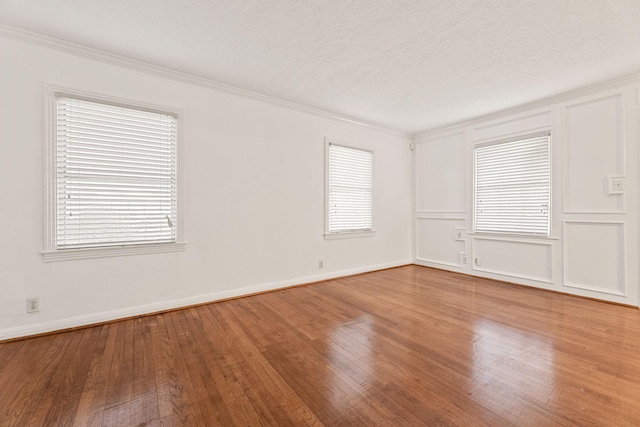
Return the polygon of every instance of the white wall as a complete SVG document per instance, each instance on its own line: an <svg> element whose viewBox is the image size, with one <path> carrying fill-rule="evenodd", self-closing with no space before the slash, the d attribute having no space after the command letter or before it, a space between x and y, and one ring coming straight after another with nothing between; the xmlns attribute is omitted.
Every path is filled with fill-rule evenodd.
<svg viewBox="0 0 640 427"><path fill-rule="evenodd" d="M7 38L0 38L0 218L2 242L0 249L0 340L257 291L412 262L412 225L411 221L412 189L410 140L406 137L233 94L65 53L59 50ZM183 110L183 135L186 142L187 252L44 263L41 254L44 244L43 87L44 83ZM325 136L375 149L374 215L375 237L325 241L324 236L324 141ZM26 297L40 296L40 313L26 314ZM324 269L318 269L318 260L324 260Z"/></svg>
<svg viewBox="0 0 640 427"><path fill-rule="evenodd" d="M625 304L638 306L638 125L640 121L640 78L631 78L572 94L568 94L528 107L521 107L468 122L452 128L436 130L416 136L415 163L415 261L419 264ZM479 143L497 140L549 130L552 134L552 234L550 238L528 238L475 234L473 230L473 147ZM608 194L608 178L612 176L624 176L625 192L620 195ZM459 239L455 234L455 228L464 229ZM461 254L466 254L467 264Z"/></svg>

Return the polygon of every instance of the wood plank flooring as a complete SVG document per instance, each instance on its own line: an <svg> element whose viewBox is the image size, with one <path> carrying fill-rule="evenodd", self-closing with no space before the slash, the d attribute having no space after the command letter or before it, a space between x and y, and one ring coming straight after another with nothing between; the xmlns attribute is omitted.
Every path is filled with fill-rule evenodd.
<svg viewBox="0 0 640 427"><path fill-rule="evenodd" d="M417 266L408 266L79 330L0 344L0 426L288 426L640 426L640 310L570 297Z"/></svg>

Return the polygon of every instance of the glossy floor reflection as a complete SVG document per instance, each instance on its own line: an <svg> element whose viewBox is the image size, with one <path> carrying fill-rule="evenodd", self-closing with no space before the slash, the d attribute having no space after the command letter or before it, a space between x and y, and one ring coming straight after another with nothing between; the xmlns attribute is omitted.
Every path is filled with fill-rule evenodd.
<svg viewBox="0 0 640 427"><path fill-rule="evenodd" d="M315 425L374 426L640 426L640 313L637 309L612 305L416 266L408 266L68 332L0 344L0 426L78 425L252 426Z"/></svg>
<svg viewBox="0 0 640 427"><path fill-rule="evenodd" d="M556 376L554 361L555 353L552 340L543 333L532 332L485 319L480 319L474 323L474 340L472 346L472 371L470 375L470 393L476 402L496 413L507 412L518 414L518 418L530 422L536 421L545 423L545 411L536 407L528 408L527 401L551 402L555 400ZM509 396L508 400L504 399L505 393ZM495 385L499 385L496 391Z"/></svg>

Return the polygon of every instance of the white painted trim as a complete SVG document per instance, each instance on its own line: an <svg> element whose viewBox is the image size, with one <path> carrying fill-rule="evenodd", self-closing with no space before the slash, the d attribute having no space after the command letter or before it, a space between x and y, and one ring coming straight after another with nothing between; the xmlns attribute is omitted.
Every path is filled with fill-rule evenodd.
<svg viewBox="0 0 640 427"><path fill-rule="evenodd" d="M608 196L615 196L622 195L626 193L626 176L609 175L607 178L608 179L607 186ZM620 184L620 188L616 188L616 184Z"/></svg>
<svg viewBox="0 0 640 427"><path fill-rule="evenodd" d="M627 281L627 257L625 235L625 221L609 221L587 220L563 220L563 263L564 267L563 272L563 286L566 287L590 291L610 295L628 297ZM571 283L568 278L568 247L567 224L581 224L604 225L617 225L619 228L618 232L619 236L619 249L621 256L621 264L619 273L622 279L622 291L614 291L577 283Z"/></svg>
<svg viewBox="0 0 640 427"><path fill-rule="evenodd" d="M185 113L182 109L149 103L136 100L125 99L45 82L43 86L43 138L45 199L44 204L44 249L42 253L44 262L66 261L76 259L86 259L132 255L173 252L184 252L186 248L186 169L186 142L184 136ZM55 106L56 93L101 102L175 115L178 121L177 132L177 231L176 242L170 243L155 243L145 244L57 250L56 245L56 203L57 195L56 191Z"/></svg>
<svg viewBox="0 0 640 427"><path fill-rule="evenodd" d="M521 279L543 283L550 284L552 285L553 283L552 279L531 276L518 274L497 270L481 268L474 267L473 263L470 263L472 270L487 273L503 276Z"/></svg>
<svg viewBox="0 0 640 427"><path fill-rule="evenodd" d="M554 124L553 121L553 109L546 108L539 111L510 118L507 120L497 121L475 128L471 129L472 141L474 145L486 142L496 141L519 137L540 132L550 131ZM498 135L481 138L476 138L475 135L477 131L515 122L524 121L530 118L544 115L548 115L550 120L546 125L530 128L521 128L517 131Z"/></svg>
<svg viewBox="0 0 640 427"><path fill-rule="evenodd" d="M418 179L417 154L420 150L420 146L424 146L438 142L443 139L451 138L462 137L462 143L463 151L466 147L466 132L459 132L441 137L420 141L416 144L416 149L414 150L413 161L414 172L413 177L414 189L413 187L414 195L414 205L413 207L414 211L418 216L423 213L427 213L448 214L452 213L463 214L467 213L463 210L455 210L451 211L447 210L432 210L426 211L422 210L418 210L419 206L418 205L420 201L417 196L420 194L420 183ZM466 175L466 170L464 172Z"/></svg>
<svg viewBox="0 0 640 427"><path fill-rule="evenodd" d="M578 284L573 284L566 281L562 286L566 287L599 293L604 294L616 296L627 297L627 294L623 292L618 292L607 290L600 288L586 285ZM626 289L626 283L625 286Z"/></svg>
<svg viewBox="0 0 640 427"><path fill-rule="evenodd" d="M564 191L563 214L626 214L626 199L625 194L618 195L618 210L613 211L609 210L592 210L572 209L569 205L570 200L569 183L570 159L570 147L569 130L570 126L569 113L570 109L611 99L617 100L616 106L618 126L617 144L617 166L618 170L614 172L620 176L625 176L626 164L626 129L625 116L623 113L623 106L626 105L624 91L622 90L605 95L562 106L564 129Z"/></svg>
<svg viewBox="0 0 640 427"><path fill-rule="evenodd" d="M472 130L469 128L464 131L465 136L464 157L464 189L465 195L464 199L465 213L465 228L467 231L467 241L471 235L468 233L473 231L474 190L474 169L473 153ZM465 242L465 250L467 253L468 261L465 269L467 274L469 274L472 254L470 243Z"/></svg>
<svg viewBox="0 0 640 427"><path fill-rule="evenodd" d="M640 83L640 73L633 74L587 86L577 89L498 111L442 126L413 133L406 132L367 122L314 107L265 95L212 80L118 55L113 54L9 26L0 24L0 36L28 43L53 49L80 57L151 74L162 77L224 92L230 93L318 116L331 118L403 138L412 139L415 143L424 138L434 138L443 133L453 133L464 132L466 127L508 115L521 113L537 108L542 108L574 98L587 95L604 90L632 84ZM640 89L638 89L638 104L640 104Z"/></svg>
<svg viewBox="0 0 640 427"><path fill-rule="evenodd" d="M176 243L164 243L107 247L84 248L46 251L42 252L44 262L52 262L85 259L125 256L157 253L186 252L186 242L178 242Z"/></svg>
<svg viewBox="0 0 640 427"><path fill-rule="evenodd" d="M465 251L460 251L459 256L459 262L462 268L463 265L468 263L469 258L465 248Z"/></svg>
<svg viewBox="0 0 640 427"><path fill-rule="evenodd" d="M552 282L548 282L533 278L527 278L523 280L523 278L518 276L508 276L502 273L493 273L488 271L472 270L469 272L456 270L452 269L448 266L442 265L441 267L437 265L432 265L432 263L415 261L415 264L418 265L440 269L459 273L472 278L477 278L486 279L503 282L512 285L526 286L530 288L541 290L546 290L557 291ZM579 294L574 293L564 292L565 295L580 296ZM472 265L472 260L469 258L469 264ZM515 279L510 281L509 277ZM468 257L471 255L467 254Z"/></svg>
<svg viewBox="0 0 640 427"><path fill-rule="evenodd" d="M414 133L413 137L416 142L422 139L430 139L438 137L442 134L446 134L458 132L470 126L473 126L484 122L501 118L509 115L523 113L538 108L545 108L580 97L585 96L592 95L604 90L615 89L625 86L640 83L640 73L633 74L583 87L578 89L562 93L506 109L499 110L491 113L443 126L439 126Z"/></svg>
<svg viewBox="0 0 640 427"><path fill-rule="evenodd" d="M542 283L553 284L553 241L538 241L530 239L517 237L519 238L496 236L484 236L474 235L471 239L471 247L473 256L475 257L476 251L475 241L479 240L518 243L531 245L546 246L551 247L551 254L549 268L550 278L539 277L509 272L487 268L482 268L482 266L476 266L474 262L470 262L471 270L504 276L529 280Z"/></svg>
<svg viewBox="0 0 640 427"><path fill-rule="evenodd" d="M550 242L559 240L559 237L516 234L488 233L479 233L471 231L471 232L466 233L475 239L484 240L503 241L514 242L538 244L553 244ZM545 243L547 241L550 243Z"/></svg>
<svg viewBox="0 0 640 427"><path fill-rule="evenodd" d="M137 316L201 304L210 303L226 299L239 297L251 294L286 288L302 284L323 281L342 277L412 264L411 259L356 268L318 275L309 276L277 282L267 283L205 294L121 309L58 320L4 329L0 330L0 341L16 338L102 323L130 317Z"/></svg>
<svg viewBox="0 0 640 427"><path fill-rule="evenodd" d="M421 265L432 267L433 266L442 266L458 268L458 269L463 268L461 264L450 263L442 261L438 261L430 259L420 258L416 258L416 263L422 263Z"/></svg>
<svg viewBox="0 0 640 427"><path fill-rule="evenodd" d="M436 217L428 216L419 216L418 215L417 220L448 220L465 221L466 219L465 217L455 216L434 216Z"/></svg>
<svg viewBox="0 0 640 427"><path fill-rule="evenodd" d="M551 137L552 131L552 126L544 125L546 126L537 127L522 131L513 132L496 137L492 138L486 138L478 140L472 141L472 145L475 147L485 145L491 145L494 143L501 143L513 140L517 140L530 135L534 135L548 133Z"/></svg>
<svg viewBox="0 0 640 427"><path fill-rule="evenodd" d="M441 216L446 215L465 215L467 211L444 211L446 210L440 211L433 210L429 211L419 211L415 213L418 215L437 215Z"/></svg>
<svg viewBox="0 0 640 427"><path fill-rule="evenodd" d="M56 182L56 150L54 142L55 136L55 103L54 99L55 89L44 82L43 87L43 116L42 120L43 126L42 142L43 146L43 183L44 187L43 214L43 233L44 231L43 247L45 251L50 250L56 247L56 230L57 218L56 199L57 195Z"/></svg>
<svg viewBox="0 0 640 427"><path fill-rule="evenodd" d="M419 145L432 143L442 139L452 138L457 136L461 136L464 138L466 143L466 130L457 130L457 131L445 134L423 139L421 139L419 135L414 135L413 139L415 144Z"/></svg>
<svg viewBox="0 0 640 427"><path fill-rule="evenodd" d="M563 214L578 215L583 215L587 214L594 215L625 215L627 212L620 210L616 211L606 210L608 211L603 210L599 211L589 210L568 210L563 212ZM624 196L624 194L620 194L618 195L613 195L610 197L617 197L619 198Z"/></svg>
<svg viewBox="0 0 640 427"><path fill-rule="evenodd" d="M636 89L636 97L637 107L635 113L635 124L636 140L634 144L640 144L640 87ZM640 241L640 239L633 241L636 246L635 258L630 261L631 266L636 265L635 280L638 281L638 263L640 256L637 245ZM640 224L640 209L638 209L638 190L636 186L635 203L635 207L637 211L635 221L636 219L636 233L638 233L640 229L637 224ZM640 150L636 150L636 157L634 166L632 170L640 171ZM640 307L640 294L637 290L636 298L634 305ZM637 171L635 175L635 180L639 181L639 176ZM640 284L636 284L636 286L640 286ZM633 184L637 185L637 182Z"/></svg>
<svg viewBox="0 0 640 427"><path fill-rule="evenodd" d="M324 233L324 240L336 240L356 238L373 237L376 235L376 230L368 230L366 231L339 232L328 233Z"/></svg>
<svg viewBox="0 0 640 427"><path fill-rule="evenodd" d="M450 263L445 261L441 261L425 258L418 258L419 248L419 241L415 233L417 233L417 225L418 221L425 220L440 220L461 221L465 222L465 218L453 217L417 217L415 221L415 226L416 230L414 233L415 245L414 243L415 251L414 260L416 261L438 265L458 268L462 268L462 264ZM465 249L466 252L466 239L460 240L454 239L452 240L464 243ZM466 230L466 228L462 227L461 230Z"/></svg>
<svg viewBox="0 0 640 427"><path fill-rule="evenodd" d="M362 144L354 144L327 137L326 136L324 141L325 161L325 174L324 178L325 188L325 194L324 215L325 217L324 240L335 240L375 236L375 202L376 186L375 182L376 174L376 157L374 148L370 146ZM372 155L372 211L371 216L372 230L363 230L332 232L329 231L329 163L330 156L329 151L331 145L352 149L370 152Z"/></svg>
<svg viewBox="0 0 640 427"><path fill-rule="evenodd" d="M593 98L565 106L565 112L572 108L589 105L609 99L613 99L617 101L616 106L618 128L618 132L616 140L619 149L617 161L618 163L618 174L624 176L626 171L626 167L625 163L626 155L625 145L626 139L626 121L623 112L624 107L626 104L625 90L619 90L604 96ZM569 122L568 117L564 120L568 124Z"/></svg>
<svg viewBox="0 0 640 427"><path fill-rule="evenodd" d="M411 259L415 262L417 255L417 217L418 219L417 210L417 196L418 192L417 173L417 145L412 142L413 149L411 151L411 165L412 169L411 184L412 189L411 200L411 212L412 216L411 229Z"/></svg>
<svg viewBox="0 0 640 427"><path fill-rule="evenodd" d="M126 57L109 53L77 44L64 41L16 28L0 24L0 36L17 40L53 49L80 57L151 74L161 77L219 91L227 92L294 110L341 121L368 128L395 136L411 139L412 134L383 126L365 122L360 120L310 106L265 95L226 84L209 79L189 74Z"/></svg>

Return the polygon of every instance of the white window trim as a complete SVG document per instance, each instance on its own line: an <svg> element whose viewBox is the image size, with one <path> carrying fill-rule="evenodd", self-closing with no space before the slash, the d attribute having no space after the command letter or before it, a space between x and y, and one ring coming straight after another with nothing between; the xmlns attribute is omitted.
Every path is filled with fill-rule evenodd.
<svg viewBox="0 0 640 427"><path fill-rule="evenodd" d="M375 236L376 232L375 230L366 230L361 231L354 231L332 232L325 232L324 235L325 240L335 240L356 238L371 237Z"/></svg>
<svg viewBox="0 0 640 427"><path fill-rule="evenodd" d="M558 240L553 234L554 228L553 194L554 182L553 177L554 173L553 166L553 141L551 129L543 131L515 136L505 139L493 140L479 143L474 146L472 150L473 157L472 162L473 166L472 185L473 198L472 203L472 218L473 230L467 234L472 235L502 237L518 239L545 240ZM537 137L549 136L549 170L550 176L549 199L549 229L547 235L508 232L486 231L478 231L475 229L476 219L476 174L475 149L479 147L489 146Z"/></svg>
<svg viewBox="0 0 640 427"><path fill-rule="evenodd" d="M375 200L375 150L370 147L366 147L339 141L329 138L325 138L325 207L324 211L325 221L325 231L323 235L325 240L336 240L356 238L372 237L376 235L375 224L375 214L374 210ZM373 156L372 175L372 230L363 230L330 232L329 229L329 148L331 144L349 148L372 152Z"/></svg>
<svg viewBox="0 0 640 427"><path fill-rule="evenodd" d="M43 261L47 262L120 256L170 252L182 252L186 250L185 194L185 149L183 125L184 121L184 112L178 109L132 101L45 83L43 87L44 101L44 133L43 137L44 149L44 250L42 251ZM178 119L177 136L177 230L176 241L169 243L134 244L103 247L80 248L59 250L56 246L56 198L57 194L56 183L56 125L55 108L56 96L60 94L73 97L112 104L175 115Z"/></svg>

